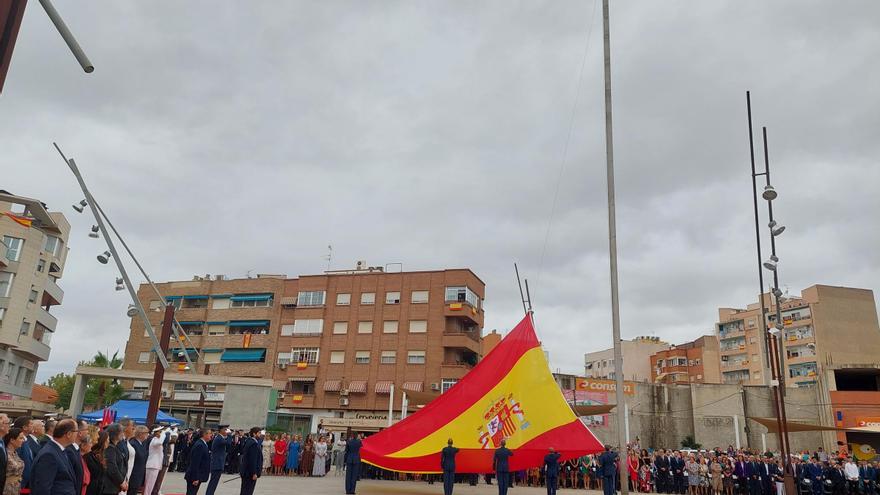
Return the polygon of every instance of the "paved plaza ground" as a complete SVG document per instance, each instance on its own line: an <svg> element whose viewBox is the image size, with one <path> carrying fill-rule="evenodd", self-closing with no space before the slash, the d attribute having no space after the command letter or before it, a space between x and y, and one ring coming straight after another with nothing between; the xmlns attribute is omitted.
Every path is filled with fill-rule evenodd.
<svg viewBox="0 0 880 495"><path fill-rule="evenodd" d="M344 494L343 477L329 475L323 478L311 478L264 476L257 483L255 494L288 495L333 495ZM442 495L443 491L442 483L428 484L424 482L414 482L371 480L364 480L357 483L357 495ZM185 486L182 473L167 473L162 491L166 495L185 494ZM462 483L456 484L454 493L464 495L486 495L497 494L497 485L485 485L482 481L476 488ZM240 481L236 479L227 483L222 482L236 477L232 475L224 475L215 495L239 495ZM511 487L509 495L534 495L547 493L545 488ZM566 489L559 489L558 494L572 494L576 493L597 495L602 492ZM204 495L206 489L202 487L199 491L200 495Z"/></svg>

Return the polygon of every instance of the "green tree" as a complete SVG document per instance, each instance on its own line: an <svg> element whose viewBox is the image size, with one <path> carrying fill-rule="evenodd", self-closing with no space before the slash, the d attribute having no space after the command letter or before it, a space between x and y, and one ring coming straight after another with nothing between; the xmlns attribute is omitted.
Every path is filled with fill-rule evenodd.
<svg viewBox="0 0 880 495"><path fill-rule="evenodd" d="M56 403L57 406L65 410L70 406L75 377L73 375L62 373L57 373L42 384L53 389L58 393L59 397Z"/></svg>
<svg viewBox="0 0 880 495"><path fill-rule="evenodd" d="M696 442L694 436L688 434L681 442L682 448L698 450L700 449L702 445Z"/></svg>
<svg viewBox="0 0 880 495"><path fill-rule="evenodd" d="M85 393L84 404L90 405L94 405L96 409L100 409L121 399L124 394L124 390L117 379L91 379ZM99 351L90 362L81 362L80 365L118 369L122 368L123 359L118 356L118 351L114 352L112 356Z"/></svg>

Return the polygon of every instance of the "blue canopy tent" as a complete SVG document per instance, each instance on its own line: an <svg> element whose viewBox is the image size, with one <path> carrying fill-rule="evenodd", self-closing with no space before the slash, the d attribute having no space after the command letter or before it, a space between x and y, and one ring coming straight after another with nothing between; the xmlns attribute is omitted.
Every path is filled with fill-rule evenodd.
<svg viewBox="0 0 880 495"><path fill-rule="evenodd" d="M139 424L145 424L148 407L148 401L132 400L120 400L106 408L116 411L116 417L117 421L124 418L128 418L133 420ZM160 424L173 424L180 425L185 422L165 413L160 410L157 414L156 422ZM89 422L100 422L103 418L104 409L79 415L77 418Z"/></svg>

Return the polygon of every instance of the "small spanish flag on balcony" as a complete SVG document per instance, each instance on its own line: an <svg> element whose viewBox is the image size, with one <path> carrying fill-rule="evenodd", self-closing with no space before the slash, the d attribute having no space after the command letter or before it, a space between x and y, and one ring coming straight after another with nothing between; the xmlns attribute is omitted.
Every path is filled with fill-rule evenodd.
<svg viewBox="0 0 880 495"><path fill-rule="evenodd" d="M187 364L185 363L178 363L178 371L185 371Z"/></svg>
<svg viewBox="0 0 880 495"><path fill-rule="evenodd" d="M295 403L301 403L303 400L303 395L293 395L292 398L292 402Z"/></svg>
<svg viewBox="0 0 880 495"><path fill-rule="evenodd" d="M243 338L243 348L248 348L250 347L252 335L250 334L245 334Z"/></svg>
<svg viewBox="0 0 880 495"><path fill-rule="evenodd" d="M33 221L29 218L15 215L10 212L4 212L4 214L12 220L21 225L25 227L31 227Z"/></svg>
<svg viewBox="0 0 880 495"><path fill-rule="evenodd" d="M298 362L296 366L298 370L303 370L307 368L308 364L309 363L303 362Z"/></svg>
<svg viewBox="0 0 880 495"><path fill-rule="evenodd" d="M449 305L449 309L452 310L461 310L463 306L462 303L452 303Z"/></svg>

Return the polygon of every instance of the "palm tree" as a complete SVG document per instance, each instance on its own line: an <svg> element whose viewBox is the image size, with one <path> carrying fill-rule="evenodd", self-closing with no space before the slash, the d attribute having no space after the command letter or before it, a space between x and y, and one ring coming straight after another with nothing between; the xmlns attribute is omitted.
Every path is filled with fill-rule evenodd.
<svg viewBox="0 0 880 495"><path fill-rule="evenodd" d="M121 368L123 363L122 358L118 357L118 350L113 353L112 357L108 357L110 351L106 354L100 351L99 351L88 365L90 366L117 369ZM104 407L104 399L108 382L105 378L99 381L97 401L97 407L100 409ZM118 379L112 379L112 385L118 385Z"/></svg>

